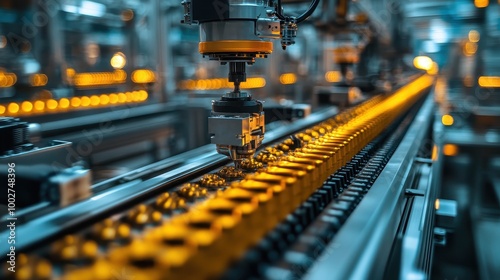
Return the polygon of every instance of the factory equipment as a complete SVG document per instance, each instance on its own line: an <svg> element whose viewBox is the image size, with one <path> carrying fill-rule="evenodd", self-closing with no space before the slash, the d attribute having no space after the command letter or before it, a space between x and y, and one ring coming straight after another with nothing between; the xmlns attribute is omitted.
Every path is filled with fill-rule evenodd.
<svg viewBox="0 0 500 280"><path fill-rule="evenodd" d="M297 24L303 21L313 13L320 0L313 0L309 8L299 17L284 16L281 1L263 1L259 0L237 1L230 0L211 2L200 0L187 0L182 2L184 9L184 24L199 24L200 34L199 52L210 59L220 61L222 65L229 64L228 81L234 83L234 90L227 93L217 101L213 101L212 108L212 114L209 118L209 131L212 143L217 145L217 151L230 157L234 160L235 166L239 167L242 160L252 158L264 138L265 128L265 121L262 102L253 99L249 93L240 91L240 83L246 81L246 64L253 64L256 58L263 58L272 53L273 43L267 39L281 39L281 44L283 49L295 43L294 39L297 33Z"/></svg>

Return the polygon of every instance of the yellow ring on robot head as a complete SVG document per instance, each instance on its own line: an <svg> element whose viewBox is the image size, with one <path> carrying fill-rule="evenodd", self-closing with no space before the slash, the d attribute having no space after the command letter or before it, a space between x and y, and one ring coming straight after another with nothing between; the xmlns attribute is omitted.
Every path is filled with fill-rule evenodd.
<svg viewBox="0 0 500 280"><path fill-rule="evenodd" d="M271 42L260 41L244 40L220 40L222 41L217 41L199 42L199 51L201 54L224 53L252 53L267 54L271 54L273 49L273 43Z"/></svg>

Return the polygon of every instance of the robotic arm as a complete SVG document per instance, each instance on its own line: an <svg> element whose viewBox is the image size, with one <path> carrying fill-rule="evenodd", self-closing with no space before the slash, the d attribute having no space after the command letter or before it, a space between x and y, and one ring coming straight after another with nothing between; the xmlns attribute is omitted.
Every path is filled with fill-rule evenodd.
<svg viewBox="0 0 500 280"><path fill-rule="evenodd" d="M226 93L218 100L212 102L212 112L209 118L209 132L211 136L211 143L216 144L218 153L229 155L237 167L243 158L252 158L257 148L261 145L265 131L264 115L262 102L252 99L251 95L240 90L240 83L246 81L246 65L252 65L256 58L265 58L272 53L273 47L272 39L281 39L281 44L283 49L290 45L294 44L297 31L297 23L303 21L313 13L320 0L313 0L308 10L303 14L296 18L283 15L281 4L281 0L185 0L181 3L184 7L184 24L199 24L200 35L199 52L210 59L220 61L221 65L229 65L228 80L234 83L234 90Z"/></svg>

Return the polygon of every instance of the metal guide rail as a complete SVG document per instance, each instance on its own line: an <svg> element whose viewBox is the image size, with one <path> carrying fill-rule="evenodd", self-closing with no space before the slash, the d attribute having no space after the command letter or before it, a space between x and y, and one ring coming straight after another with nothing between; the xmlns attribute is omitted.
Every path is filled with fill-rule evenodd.
<svg viewBox="0 0 500 280"><path fill-rule="evenodd" d="M117 214L99 221L90 227L68 235L39 249L18 256L17 267L19 273L8 275L18 279L117 279L129 277L136 279L202 279L224 277L251 277L244 271L249 271L256 262L246 261L251 253L276 232L297 231L308 236L307 227L329 202L335 199L336 207L330 211L350 211L369 188L367 182L372 183L373 177L362 178L363 174L380 168L395 145L388 145L402 135L401 131L391 136L387 129L408 112L433 83L434 77L424 75L404 86L391 95L379 96L301 132L278 144L261 151L255 158L242 161L240 170L227 165L172 189L121 214ZM330 234L331 225L340 226L343 222L339 215L338 219L324 220L324 231L317 234ZM257 253L257 260L267 261L270 267L279 267L281 255L271 259L261 259ZM273 278L268 269L252 276ZM281 253L295 242L291 240L282 247ZM358 181L350 182L355 171ZM350 189L342 189L350 183Z"/></svg>

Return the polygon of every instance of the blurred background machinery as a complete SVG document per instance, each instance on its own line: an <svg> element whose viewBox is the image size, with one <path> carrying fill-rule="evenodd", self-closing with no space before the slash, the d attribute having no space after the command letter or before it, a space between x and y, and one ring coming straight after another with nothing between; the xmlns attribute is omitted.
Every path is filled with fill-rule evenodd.
<svg viewBox="0 0 500 280"><path fill-rule="evenodd" d="M367 279L496 279L500 273L498 260L500 227L500 55L500 6L497 1L479 0L400 1L396 0L119 0L9 0L0 2L0 187L2 279ZM219 121L234 118L259 123L245 128ZM231 99L238 104L227 110L221 104ZM230 158L217 153L217 149L237 160L236 168ZM247 111L244 102L254 109Z"/></svg>

